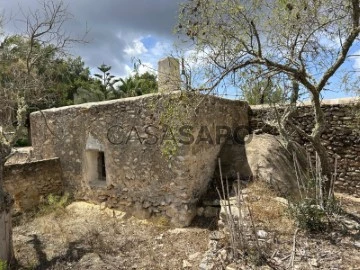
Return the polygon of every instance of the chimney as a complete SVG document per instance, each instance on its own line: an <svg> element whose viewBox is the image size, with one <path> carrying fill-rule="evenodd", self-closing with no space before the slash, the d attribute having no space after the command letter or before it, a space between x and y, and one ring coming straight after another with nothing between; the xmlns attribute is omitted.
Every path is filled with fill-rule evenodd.
<svg viewBox="0 0 360 270"><path fill-rule="evenodd" d="M167 57L162 59L158 62L158 82L159 92L164 93L170 92L173 91L180 90L181 83L180 72L180 67L179 60L176 58L171 57Z"/></svg>

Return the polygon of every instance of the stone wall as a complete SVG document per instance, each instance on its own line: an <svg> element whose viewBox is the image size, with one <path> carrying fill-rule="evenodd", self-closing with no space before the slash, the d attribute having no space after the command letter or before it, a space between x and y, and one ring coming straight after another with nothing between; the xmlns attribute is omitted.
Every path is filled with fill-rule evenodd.
<svg viewBox="0 0 360 270"><path fill-rule="evenodd" d="M324 134L321 136L324 144L328 150L329 155L333 165L335 162L335 156L338 156L337 176L336 187L335 191L339 192L343 192L360 197L360 106L356 99L339 99L337 100L323 100L322 105L326 118L326 128ZM277 130L265 124L269 120L274 120L274 111L271 107L258 105L256 106L251 106L250 116L250 127L253 133L268 133L277 135ZM302 105L298 106L295 118L299 126L309 134L313 127L313 111L310 105L307 103ZM301 145L305 145L310 152L313 152L308 142L296 134L295 138Z"/></svg>
<svg viewBox="0 0 360 270"><path fill-rule="evenodd" d="M89 103L31 113L32 144L35 158L44 159L59 157L63 171L65 188L73 193L77 192L77 197L102 202L111 207L120 208L141 217L148 217L152 215L162 215L168 217L174 225L187 226L196 213L196 204L201 195L206 189L213 176L218 156L224 142L216 143L216 126L226 126L234 129L239 126L248 128L248 106L246 102L228 100L210 96L202 96L180 92L174 92L170 94L156 94L96 103ZM170 125L180 122L193 126L191 132L195 140L189 144L177 141L178 151L169 159L164 153L164 146L170 148L166 143L172 135L178 136L176 129L172 134L166 131L166 117L170 114L175 119L170 119ZM165 131L167 139L155 141L155 134L163 135ZM184 105L189 102L196 106L190 108ZM209 133L213 138L208 138ZM186 103L180 103L185 99Z"/></svg>
<svg viewBox="0 0 360 270"><path fill-rule="evenodd" d="M19 164L24 163L30 162L35 160L33 156L33 148L31 147L20 147L18 148L13 148L14 151L11 156L6 162L5 165Z"/></svg>
<svg viewBox="0 0 360 270"><path fill-rule="evenodd" d="M4 170L4 189L11 194L15 200L15 210L20 211L25 211L37 206L42 198L50 194L56 194L60 195L63 191L62 174L60 162L59 158L53 158L55 159L42 160L31 162L5 165Z"/></svg>

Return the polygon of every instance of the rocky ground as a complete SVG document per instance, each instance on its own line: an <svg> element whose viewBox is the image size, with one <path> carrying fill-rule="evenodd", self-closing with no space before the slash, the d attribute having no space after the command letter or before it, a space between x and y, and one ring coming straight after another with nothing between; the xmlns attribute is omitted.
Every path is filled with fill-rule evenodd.
<svg viewBox="0 0 360 270"><path fill-rule="evenodd" d="M281 199L276 199L272 194L256 187L247 196L252 213L259 245L266 262L257 256L256 249L235 262L224 230L216 231L211 230L214 224L197 221L192 227L180 229L169 227L165 220L159 218L148 221L138 220L123 213L83 202L75 202L63 209L58 209L49 214L37 217L14 228L14 247L17 263L14 269L172 269L225 269L229 270L240 269L360 269L360 199L338 194L344 208L352 214L347 218L341 220L343 224L330 231L314 234L310 234L298 229L287 213L286 206Z"/></svg>
<svg viewBox="0 0 360 270"><path fill-rule="evenodd" d="M101 209L99 205L94 205L83 202L74 202L63 211L58 211L42 217L38 217L28 224L19 226L14 229L14 247L18 264L17 269L182 269L184 265L188 269L197 269L202 255L207 248L209 230L194 227L183 229L171 228L163 224L164 220L158 219L151 222L138 220L128 216L124 213L107 209Z"/></svg>
<svg viewBox="0 0 360 270"><path fill-rule="evenodd" d="M219 225L220 236L212 237L214 233L210 233L209 249L203 258L199 269L205 270L212 269L240 270L263 269L294 269L298 270L319 269L330 269L334 270L341 269L360 269L360 199L337 193L338 200L341 204L343 209L349 214L344 213L335 217L330 227L315 233L311 233L300 230L290 216L284 213L288 212L285 200L267 193L261 188L253 190L247 190L245 195L251 210L253 223L249 222L246 226L246 216L244 219L244 236L247 240L244 250L247 254L240 254L239 259L234 259L228 241L224 241L224 237L228 231L226 227L222 229L223 225ZM225 219L223 210L220 214L220 221ZM237 211L233 209L233 213Z"/></svg>

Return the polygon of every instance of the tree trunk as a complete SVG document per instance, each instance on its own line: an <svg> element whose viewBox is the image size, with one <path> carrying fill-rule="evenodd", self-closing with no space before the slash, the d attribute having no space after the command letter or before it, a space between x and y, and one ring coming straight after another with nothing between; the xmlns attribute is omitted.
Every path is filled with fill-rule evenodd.
<svg viewBox="0 0 360 270"><path fill-rule="evenodd" d="M331 182L332 169L329 161L327 149L321 144L321 136L324 131L326 127L325 117L323 112L321 106L320 96L318 92L312 92L312 103L314 110L314 117L315 125L311 135L306 135L304 131L296 131L301 135L305 136L310 142L314 149L317 153L319 158L321 168L322 184L322 190L324 197L324 201L326 202L329 193ZM297 148L290 135L286 130L286 126L294 115L296 108L296 104L299 94L299 83L293 80L292 85L292 92L291 96L290 105L281 120L281 122L278 116L279 128L279 132L282 137L286 140L287 144L287 148L290 153L297 152ZM307 159L304 154L298 153L297 157L302 165L307 164Z"/></svg>
<svg viewBox="0 0 360 270"><path fill-rule="evenodd" d="M322 145L320 141L315 141L313 144L314 148L318 155L320 163L321 169L321 174L323 178L322 185L322 191L325 197L324 196L325 201L328 197L326 196L329 194L331 182L330 181L332 173L332 168L329 161L327 149Z"/></svg>
<svg viewBox="0 0 360 270"><path fill-rule="evenodd" d="M3 198L2 198L4 194L0 194L0 200L1 198L0 207L0 260L1 264L3 263L10 264L13 258L12 237L11 211L11 205L6 204L6 198L4 201ZM2 192L1 190L0 193Z"/></svg>
<svg viewBox="0 0 360 270"><path fill-rule="evenodd" d="M330 189L330 182L332 171L331 167L329 162L328 153L325 147L321 143L321 136L325 129L325 117L321 107L320 97L319 94L313 94L313 100L312 100L315 113L315 126L312 132L311 136L313 140L312 144L319 157L321 168L321 172L323 179L322 185L323 189L324 198L326 199Z"/></svg>
<svg viewBox="0 0 360 270"><path fill-rule="evenodd" d="M0 263L3 264L3 263L10 264L13 259L12 233L11 210L13 201L8 193L3 190L3 177L5 158L4 158L6 151L1 151L5 149L0 144L1 150L0 148Z"/></svg>

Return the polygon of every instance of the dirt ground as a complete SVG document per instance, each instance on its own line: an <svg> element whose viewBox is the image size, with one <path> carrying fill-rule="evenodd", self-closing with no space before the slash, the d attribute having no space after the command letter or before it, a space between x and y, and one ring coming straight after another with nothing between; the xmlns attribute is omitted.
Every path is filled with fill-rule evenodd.
<svg viewBox="0 0 360 270"><path fill-rule="evenodd" d="M31 222L14 228L14 245L15 255L18 261L17 269L182 269L183 264L190 266L186 269L197 269L203 252L207 249L209 231L207 229L195 228L178 229L162 226L162 219L154 220L154 223L138 220L132 217L127 217L125 213L106 209L101 209L99 205L94 205L83 202L75 202L68 206L65 211L60 211L35 219Z"/></svg>
<svg viewBox="0 0 360 270"><path fill-rule="evenodd" d="M171 228L160 218L149 221L138 220L122 212L104 209L99 206L83 202L75 202L64 208L43 216L37 217L26 224L15 226L14 231L14 248L17 264L13 269L158 269L200 269L199 266L209 245L209 236L211 232L206 223L182 229ZM289 265L294 243L295 224L284 212L284 207L269 204L269 199L265 196L259 196L255 194L252 198L253 202L252 206L254 217L259 229L264 230L270 234L264 241L268 247L267 253L269 260L273 262L272 268L268 265L261 267L251 266L242 266L242 262L228 266L223 264L213 269L323 269L360 269L360 200L343 194L336 194L345 210L350 213L352 218L346 221L344 226L329 232L311 235L300 230L296 233L295 252L293 266Z"/></svg>

